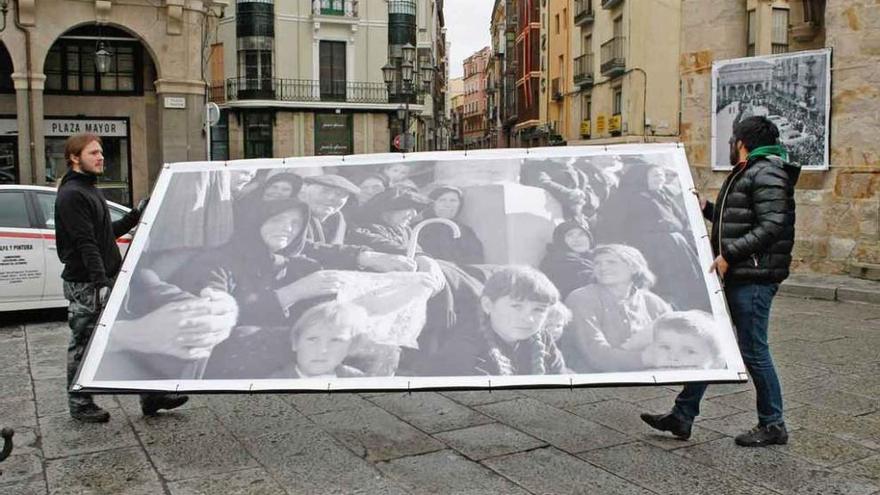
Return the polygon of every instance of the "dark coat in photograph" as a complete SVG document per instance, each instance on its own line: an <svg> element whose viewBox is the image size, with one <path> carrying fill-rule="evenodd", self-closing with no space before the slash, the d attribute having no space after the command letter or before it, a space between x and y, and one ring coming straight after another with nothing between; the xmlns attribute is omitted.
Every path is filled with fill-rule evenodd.
<svg viewBox="0 0 880 495"><path fill-rule="evenodd" d="M464 194L460 189L449 186L441 186L429 193L429 198L433 201L445 193L450 192L457 194L461 203L458 213L452 221L458 226L461 234L459 238L455 238L449 226L437 223L424 226L419 235L419 244L425 253L436 259L440 259L459 264L479 264L484 263L484 246L473 230L459 219L459 215L464 205ZM433 208L429 206L423 215L424 219L436 218Z"/></svg>
<svg viewBox="0 0 880 495"><path fill-rule="evenodd" d="M553 242L548 244L546 253L539 267L542 272L552 281L559 291L562 300L574 290L594 282L592 257L590 253L578 253L571 250L565 241L565 235L574 228L584 230L589 236L589 229L585 223L576 221L566 221L557 226L553 234Z"/></svg>
<svg viewBox="0 0 880 495"><path fill-rule="evenodd" d="M646 177L650 166L632 166L622 178L621 186L600 214L601 221L597 230L600 244L621 243L637 248L645 257L651 270L658 279L652 290L678 310L711 310L702 268L700 264L682 197L677 197L664 187L657 191L649 190Z"/></svg>
<svg viewBox="0 0 880 495"><path fill-rule="evenodd" d="M429 202L428 198L410 190L392 186L374 197L364 206L363 223L355 228L348 237L351 243L361 245L378 252L401 255L406 254L412 239L412 228L408 225L389 225L383 218L383 213L411 208L420 212ZM423 253L422 248L417 248L416 253Z"/></svg>

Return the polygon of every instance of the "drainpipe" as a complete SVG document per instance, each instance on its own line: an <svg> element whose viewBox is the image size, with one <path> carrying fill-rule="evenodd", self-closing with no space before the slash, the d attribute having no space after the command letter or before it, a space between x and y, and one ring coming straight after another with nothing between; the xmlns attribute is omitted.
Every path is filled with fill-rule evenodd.
<svg viewBox="0 0 880 495"><path fill-rule="evenodd" d="M30 153L31 179L33 184L38 184L37 168L35 146L34 107L32 81L32 51L31 32L20 23L20 10L19 0L15 0L15 4L16 10L14 20L16 28L23 32L25 37L26 63L27 88L28 108L28 121L29 137L30 141L29 146Z"/></svg>

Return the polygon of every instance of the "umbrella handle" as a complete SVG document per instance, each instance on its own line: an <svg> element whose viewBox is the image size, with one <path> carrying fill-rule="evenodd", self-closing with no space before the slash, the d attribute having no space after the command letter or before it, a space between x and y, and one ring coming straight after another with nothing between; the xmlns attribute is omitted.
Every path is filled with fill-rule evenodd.
<svg viewBox="0 0 880 495"><path fill-rule="evenodd" d="M3 440L3 447L1 452L0 450L0 461L2 461L10 455L13 448L13 442L14 430L10 428L3 428L0 432L0 436Z"/></svg>

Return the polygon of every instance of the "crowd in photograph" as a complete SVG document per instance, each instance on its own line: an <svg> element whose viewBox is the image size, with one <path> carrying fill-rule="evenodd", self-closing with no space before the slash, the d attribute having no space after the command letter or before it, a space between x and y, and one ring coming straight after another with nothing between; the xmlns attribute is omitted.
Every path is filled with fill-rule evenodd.
<svg viewBox="0 0 880 495"><path fill-rule="evenodd" d="M327 168L317 174L291 169L228 170L193 174L195 182L173 182L166 193L156 232L177 237L178 247L169 250L161 237L151 235L138 263L97 374L97 379L279 379L328 377L522 375L723 368L717 330L684 203L685 195L674 170L634 155L526 160L520 172L520 184L543 189L559 203L562 215L547 242L542 261L537 266L494 264L485 255L486 232L482 239L463 216L468 185L434 181L434 162ZM366 306L337 298L349 272L412 273L425 297L424 321L415 347L373 342L364 325L382 305ZM194 210L199 210L199 229L168 229ZM161 328L166 336L139 337L137 328ZM186 236L198 240L179 246Z"/></svg>

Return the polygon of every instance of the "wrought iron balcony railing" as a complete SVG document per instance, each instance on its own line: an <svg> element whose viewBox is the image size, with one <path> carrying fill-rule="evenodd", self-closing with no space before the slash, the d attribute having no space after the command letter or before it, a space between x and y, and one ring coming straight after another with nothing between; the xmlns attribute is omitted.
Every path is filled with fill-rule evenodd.
<svg viewBox="0 0 880 495"><path fill-rule="evenodd" d="M313 15L334 16L354 18L358 18L358 0L313 0Z"/></svg>
<svg viewBox="0 0 880 495"><path fill-rule="evenodd" d="M592 53L588 53L579 56L574 59L574 65L573 78L574 84L582 87L589 87L594 83L593 68L593 62L594 58Z"/></svg>
<svg viewBox="0 0 880 495"><path fill-rule="evenodd" d="M625 71L626 65L625 51L626 45L626 38L622 36L618 36L610 39L601 45L601 64L600 69L603 75L609 77L613 77L619 75Z"/></svg>
<svg viewBox="0 0 880 495"><path fill-rule="evenodd" d="M592 23L595 18L592 6L593 0L575 0L575 5L574 24L577 25Z"/></svg>
<svg viewBox="0 0 880 495"><path fill-rule="evenodd" d="M623 3L624 0L601 0L601 4L602 8L607 9L611 9Z"/></svg>
<svg viewBox="0 0 880 495"><path fill-rule="evenodd" d="M331 102L383 104L396 101L397 97L389 101L388 89L384 83L358 82L331 80L283 79L279 78L253 78L239 77L226 80L225 88L214 85L210 91L211 100L216 102L259 99L266 100L300 102ZM424 103L423 95L413 99L418 103Z"/></svg>

